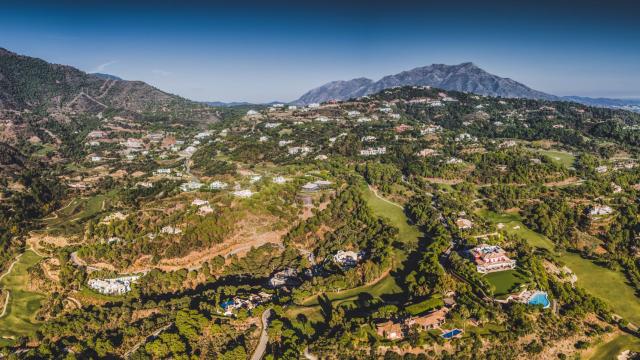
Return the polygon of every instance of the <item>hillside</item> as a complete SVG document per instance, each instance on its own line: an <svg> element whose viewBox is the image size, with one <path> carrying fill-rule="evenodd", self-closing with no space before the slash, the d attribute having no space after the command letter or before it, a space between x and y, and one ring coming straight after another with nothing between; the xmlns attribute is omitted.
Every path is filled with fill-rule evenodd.
<svg viewBox="0 0 640 360"><path fill-rule="evenodd" d="M127 81L110 78L106 78L100 74L88 74L70 66L47 63L43 60L16 54L0 47L0 109L22 110L39 108L51 111L59 111L72 110L81 112L86 111L92 112L110 107L134 111L146 110L152 107L164 105L177 101L184 101L179 97L162 91L143 82L137 81Z"/></svg>
<svg viewBox="0 0 640 360"><path fill-rule="evenodd" d="M466 92L489 96L512 98L524 98L550 100L559 100L555 96L534 90L518 82L508 78L504 78L488 73L471 62L455 65L435 64L416 68L393 75L386 76L377 81L364 78L359 78L346 81L334 81L309 91L293 103L306 104L331 100L343 100L376 93L382 90L398 86L430 86L448 90Z"/></svg>

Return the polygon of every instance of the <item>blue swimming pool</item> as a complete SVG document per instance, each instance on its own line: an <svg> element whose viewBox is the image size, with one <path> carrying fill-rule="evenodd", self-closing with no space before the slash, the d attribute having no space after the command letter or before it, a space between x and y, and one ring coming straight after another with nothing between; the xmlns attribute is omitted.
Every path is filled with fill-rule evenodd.
<svg viewBox="0 0 640 360"><path fill-rule="evenodd" d="M450 339L462 333L462 330L458 329L454 329L452 330L447 332L441 335L442 337L446 339Z"/></svg>
<svg viewBox="0 0 640 360"><path fill-rule="evenodd" d="M550 302L548 298L547 293L543 292L538 292L532 296L529 300L528 304L531 305L542 305L544 309L549 308Z"/></svg>

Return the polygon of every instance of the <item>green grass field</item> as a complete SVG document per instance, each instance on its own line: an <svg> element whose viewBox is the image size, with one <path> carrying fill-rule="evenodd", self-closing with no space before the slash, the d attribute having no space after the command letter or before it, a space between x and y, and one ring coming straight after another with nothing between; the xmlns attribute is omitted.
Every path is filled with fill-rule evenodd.
<svg viewBox="0 0 640 360"><path fill-rule="evenodd" d="M565 151L551 150L537 150L537 152L544 155L549 157L554 161L563 165L568 168L573 166L575 160L575 156L571 153Z"/></svg>
<svg viewBox="0 0 640 360"><path fill-rule="evenodd" d="M640 339L628 334L621 334L610 341L596 345L596 347L592 355L584 358L591 360L597 360L616 359L621 352L625 350L629 350L637 352L640 352Z"/></svg>
<svg viewBox="0 0 640 360"><path fill-rule="evenodd" d="M66 234L75 233L80 230L84 221L94 216L108 207L109 202L115 195L115 191L110 193L97 195L89 198L82 198L76 199L59 210L53 215L43 221L47 229L53 233L61 233Z"/></svg>
<svg viewBox="0 0 640 360"><path fill-rule="evenodd" d="M592 261L581 258L578 254L566 253L560 256L559 260L567 265L578 277L577 285L583 288L593 295L602 299L608 304L615 313L623 317L636 325L640 325L640 299L636 296L633 288L627 284L625 277L622 273L596 265Z"/></svg>
<svg viewBox="0 0 640 360"><path fill-rule="evenodd" d="M501 296L510 294L516 292L519 288L519 286L529 281L529 280L526 276L516 269L517 270L510 270L490 273L485 275L484 277L492 286L492 291L495 296Z"/></svg>
<svg viewBox="0 0 640 360"><path fill-rule="evenodd" d="M5 315L0 318L0 336L9 337L27 336L33 334L39 326L38 322L35 319L35 313L40 307L41 302L44 297L42 294L31 292L24 289L28 279L27 269L37 263L42 258L28 249L20 258L9 273L0 281L0 286L10 292L10 296Z"/></svg>
<svg viewBox="0 0 640 360"><path fill-rule="evenodd" d="M522 220L519 214L515 213L497 213L484 209L477 211L479 216L481 216L494 223L501 223L505 225L504 230L509 233L518 235L527 241L531 246L539 248L546 249L550 251L554 251L554 244L550 239L543 235L531 230L524 225L521 221Z"/></svg>

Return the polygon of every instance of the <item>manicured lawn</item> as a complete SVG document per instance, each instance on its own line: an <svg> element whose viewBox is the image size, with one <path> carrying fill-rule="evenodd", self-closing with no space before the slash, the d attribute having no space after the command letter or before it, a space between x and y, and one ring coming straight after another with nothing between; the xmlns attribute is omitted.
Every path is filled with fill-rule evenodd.
<svg viewBox="0 0 640 360"><path fill-rule="evenodd" d="M422 234L418 228L410 224L402 208L391 204L375 196L375 195L372 191L365 187L363 190L364 192L364 196L375 215L381 217L389 219L394 226L398 227L399 231L399 235L398 237L399 241L408 244L417 244L418 239Z"/></svg>
<svg viewBox="0 0 640 360"><path fill-rule="evenodd" d="M599 266L590 261L572 253L565 253L560 256L559 260L567 265L578 277L577 285L583 288L593 295L602 299L608 304L615 313L623 317L636 325L640 325L640 299L636 296L633 288L627 284L625 277L622 273Z"/></svg>
<svg viewBox="0 0 640 360"><path fill-rule="evenodd" d="M568 168L573 166L575 160L575 156L571 153L565 151L549 150L536 150L540 153L547 156L552 159L552 160L561 164Z"/></svg>
<svg viewBox="0 0 640 360"><path fill-rule="evenodd" d="M592 355L587 358L591 360L612 359L616 359L617 357L622 351L629 350L637 352L640 351L640 339L628 334L622 334L608 342L597 345Z"/></svg>
<svg viewBox="0 0 640 360"><path fill-rule="evenodd" d="M438 308L444 305L444 303L441 296L435 296L431 298L418 303L412 304L406 307L405 309L409 314L414 315L419 315L427 312L436 308Z"/></svg>
<svg viewBox="0 0 640 360"><path fill-rule="evenodd" d="M8 337L12 337L27 336L33 334L40 325L35 319L35 313L39 308L44 296L38 293L28 291L24 288L28 281L27 269L38 262L42 258L28 249L20 258L9 273L0 281L0 286L4 289L9 291L10 296L5 315L0 318L0 335Z"/></svg>
<svg viewBox="0 0 640 360"><path fill-rule="evenodd" d="M516 269L514 270L510 270L490 273L485 275L484 277L492 286L493 294L497 296L505 295L513 293L517 291L520 285L529 281L529 279L522 273Z"/></svg>
<svg viewBox="0 0 640 360"><path fill-rule="evenodd" d="M485 209L477 211L479 213L477 214L494 223L501 223L506 226L502 229L509 233L518 235L527 241L531 246L548 250L552 252L554 249L554 244L550 239L543 235L529 229L522 223L520 215L516 213L496 213Z"/></svg>

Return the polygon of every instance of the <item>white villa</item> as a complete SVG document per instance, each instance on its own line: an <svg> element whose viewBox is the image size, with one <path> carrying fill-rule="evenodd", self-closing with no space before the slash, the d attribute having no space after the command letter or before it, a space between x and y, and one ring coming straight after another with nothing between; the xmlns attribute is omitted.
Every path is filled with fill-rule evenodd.
<svg viewBox="0 0 640 360"><path fill-rule="evenodd" d="M211 136L212 135L212 131L203 131L205 132L201 132L197 134L196 134L194 138L197 139L203 139Z"/></svg>
<svg viewBox="0 0 640 360"><path fill-rule="evenodd" d="M277 176L272 179L273 183L278 184L283 184L287 182L289 180L281 176Z"/></svg>
<svg viewBox="0 0 640 360"><path fill-rule="evenodd" d="M334 262L343 267L348 268L356 266L358 262L362 259L362 254L352 251L345 251L341 250L336 253L333 257Z"/></svg>
<svg viewBox="0 0 640 360"><path fill-rule="evenodd" d="M370 156L381 155L386 153L386 147L380 147L376 148L369 148L361 150L360 151L360 155L363 156Z"/></svg>
<svg viewBox="0 0 640 360"><path fill-rule="evenodd" d="M197 181L190 181L180 185L180 189L184 192L199 190L203 185L203 184Z"/></svg>
<svg viewBox="0 0 640 360"><path fill-rule="evenodd" d="M158 175L163 174L163 175L167 175L171 173L171 169L161 168L154 171L154 174Z"/></svg>
<svg viewBox="0 0 640 360"><path fill-rule="evenodd" d="M424 128L420 130L420 134L423 135L432 134L437 132L442 131L442 127L438 125L429 125Z"/></svg>
<svg viewBox="0 0 640 360"><path fill-rule="evenodd" d="M93 289L100 293L108 295L121 295L131 291L131 284L136 282L140 277L140 275L133 275L129 276L125 276L117 278L109 279L92 279L88 280L88 286Z"/></svg>
<svg viewBox="0 0 640 360"><path fill-rule="evenodd" d="M227 183L220 181L214 181L209 185L210 189L215 190L219 190L224 189L229 186L228 185Z"/></svg>
<svg viewBox="0 0 640 360"><path fill-rule="evenodd" d="M301 154L305 154L309 152L311 152L311 148L307 146L300 146L298 147L292 147L288 148L288 153L291 155Z"/></svg>
<svg viewBox="0 0 640 360"><path fill-rule="evenodd" d="M172 234L174 235L182 233L182 230L179 228L171 226L165 226L161 229L161 233L168 234Z"/></svg>
<svg viewBox="0 0 640 360"><path fill-rule="evenodd" d="M596 216L609 215L613 213L613 209L611 207L604 205L594 205L596 206L592 206L589 210L589 215L592 216Z"/></svg>
<svg viewBox="0 0 640 360"><path fill-rule="evenodd" d="M253 192L252 191L248 189L243 189L245 190L237 190L233 192L233 195L237 197L244 198L248 198L252 196L253 194Z"/></svg>
<svg viewBox="0 0 640 360"><path fill-rule="evenodd" d="M455 141L457 142L468 141L473 142L477 141L477 138L467 133L462 133L457 136L456 135Z"/></svg>

